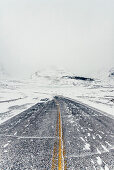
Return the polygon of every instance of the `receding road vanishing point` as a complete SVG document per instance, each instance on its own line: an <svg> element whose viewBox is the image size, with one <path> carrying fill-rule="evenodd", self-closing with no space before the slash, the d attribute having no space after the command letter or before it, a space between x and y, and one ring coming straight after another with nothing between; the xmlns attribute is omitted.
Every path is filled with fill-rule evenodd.
<svg viewBox="0 0 114 170"><path fill-rule="evenodd" d="M29 109L23 112L12 118L0 125L0 170L68 170L114 170L114 118L110 117L106 114L88 106L79 102L66 98L59 96L53 99L53 100L42 103L38 103Z"/></svg>

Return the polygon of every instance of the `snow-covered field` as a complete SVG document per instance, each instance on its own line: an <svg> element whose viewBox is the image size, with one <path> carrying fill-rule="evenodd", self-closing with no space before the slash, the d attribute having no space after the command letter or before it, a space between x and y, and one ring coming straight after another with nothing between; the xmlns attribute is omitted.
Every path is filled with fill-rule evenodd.
<svg viewBox="0 0 114 170"><path fill-rule="evenodd" d="M52 99L54 95L61 95L72 98L94 107L105 112L110 115L114 115L114 79L113 75L109 76L105 75L107 76L104 78L96 78L95 81L86 81L78 80L63 78L61 77L69 74L61 70L51 71L53 70L49 71L45 71L37 72L31 76L31 78L27 80L19 80L3 79L3 76L0 80L0 123L1 123L15 115L16 115L30 107L35 104L39 102L44 102L48 99Z"/></svg>

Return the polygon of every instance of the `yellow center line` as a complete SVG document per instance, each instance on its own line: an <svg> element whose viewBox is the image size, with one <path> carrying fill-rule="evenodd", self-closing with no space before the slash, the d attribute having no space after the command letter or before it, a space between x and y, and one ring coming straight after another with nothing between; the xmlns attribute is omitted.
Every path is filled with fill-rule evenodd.
<svg viewBox="0 0 114 170"><path fill-rule="evenodd" d="M55 100L57 107L57 116L56 131L56 140L54 144L53 152L52 165L51 170L56 170L54 169L62 170L66 170L67 168L66 156L64 155L66 155L64 143L63 136L62 125L61 116L59 103ZM58 161L58 167L57 164L57 159Z"/></svg>
<svg viewBox="0 0 114 170"><path fill-rule="evenodd" d="M63 160L62 149L62 135L61 122L61 118L59 106L58 105L59 117L59 149L58 162L58 170L64 169L63 168L63 161L62 158Z"/></svg>
<svg viewBox="0 0 114 170"><path fill-rule="evenodd" d="M56 127L56 131L55 136L56 134L56 140L54 144L53 155L52 161L52 165L51 170L55 170L57 166L56 167L57 163L57 144L58 130L58 120L57 118ZM58 113L57 112L57 114L58 114ZM58 118L58 115L57 116Z"/></svg>

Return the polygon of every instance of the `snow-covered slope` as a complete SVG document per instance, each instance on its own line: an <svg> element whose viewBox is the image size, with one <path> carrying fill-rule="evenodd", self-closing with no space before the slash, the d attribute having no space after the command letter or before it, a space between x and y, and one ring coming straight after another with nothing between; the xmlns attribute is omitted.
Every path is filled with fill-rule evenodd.
<svg viewBox="0 0 114 170"><path fill-rule="evenodd" d="M109 77L114 79L114 67L110 69L109 72Z"/></svg>
<svg viewBox="0 0 114 170"><path fill-rule="evenodd" d="M34 73L29 80L21 80L19 81L7 79L0 79L0 122L2 122L19 113L25 110L31 106L43 100L45 103L45 97L47 101L47 98L51 99L53 96L57 95L61 95L75 99L82 102L90 105L106 112L113 115L114 117L114 80L112 76L113 70L114 69L110 69L110 71L104 72L104 69L100 74L98 73L95 79L95 81L87 81L64 78L62 77L67 76L79 76L68 71L64 71L63 69L46 69L44 70L40 70ZM91 77L89 78L93 78L95 77ZM84 75L79 75L82 76Z"/></svg>
<svg viewBox="0 0 114 170"><path fill-rule="evenodd" d="M49 69L45 69L37 71L31 76L31 80L33 80L37 82L39 84L37 85L44 86L52 86L65 85L69 83L68 81L63 79L62 77L68 73L61 69L47 68Z"/></svg>
<svg viewBox="0 0 114 170"><path fill-rule="evenodd" d="M104 82L112 80L114 77L114 67L110 68L105 68L101 70L99 70L95 73L94 74L94 78L99 79L97 80L106 81Z"/></svg>
<svg viewBox="0 0 114 170"><path fill-rule="evenodd" d="M77 76L79 75L76 75L76 73L73 73L62 69L48 68L49 69L40 70L35 72L31 77L31 79L37 81L38 84L44 86L49 85L56 86L60 85L64 86L68 85L73 86L77 85L81 84L80 85L84 83L84 84L88 84L90 83L88 78L88 82L80 81L80 82L75 79L77 78L79 80L78 78L82 78Z"/></svg>
<svg viewBox="0 0 114 170"><path fill-rule="evenodd" d="M48 79L52 79L59 78L63 77L63 76L68 74L69 72L62 69L54 68L44 68L46 69L39 70L35 72L32 76L32 78L39 78L43 77Z"/></svg>

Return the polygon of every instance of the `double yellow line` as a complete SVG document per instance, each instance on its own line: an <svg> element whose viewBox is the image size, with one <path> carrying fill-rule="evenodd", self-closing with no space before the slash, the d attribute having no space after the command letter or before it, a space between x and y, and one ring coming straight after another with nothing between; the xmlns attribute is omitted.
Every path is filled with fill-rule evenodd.
<svg viewBox="0 0 114 170"><path fill-rule="evenodd" d="M64 143L63 136L62 125L61 116L59 103L55 100L57 107L57 115L56 130L56 140L54 144L53 152L52 165L51 170L58 170L56 169L61 170L67 170L67 167L66 156Z"/></svg>

